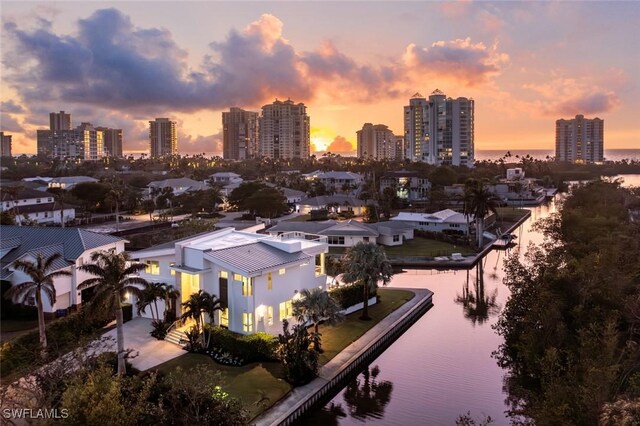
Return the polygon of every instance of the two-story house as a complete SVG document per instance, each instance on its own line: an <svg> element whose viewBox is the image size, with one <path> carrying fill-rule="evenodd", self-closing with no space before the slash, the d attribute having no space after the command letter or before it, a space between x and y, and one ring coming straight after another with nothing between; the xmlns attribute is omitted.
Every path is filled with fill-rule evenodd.
<svg viewBox="0 0 640 426"><path fill-rule="evenodd" d="M203 290L218 297L224 309L216 314L210 321L237 333L248 334L261 331L277 335L282 329L282 319L292 319L292 302L300 290L326 286L325 257L328 247L325 237L300 233L289 233L277 236L237 231L231 227L152 247L133 253L132 257L147 265L147 269L139 275L150 281L169 283L181 293L180 301L184 304L195 291ZM179 302L176 313L179 317L183 309ZM158 309L163 313L164 305Z"/></svg>
<svg viewBox="0 0 640 426"><path fill-rule="evenodd" d="M46 192L19 186L6 186L0 193L0 211L11 211L15 216L15 222L20 225L29 220L34 221L39 224L49 224L54 223L59 224L63 221L66 223L71 220L75 220L75 208L67 205L63 206L55 202L53 194Z"/></svg>

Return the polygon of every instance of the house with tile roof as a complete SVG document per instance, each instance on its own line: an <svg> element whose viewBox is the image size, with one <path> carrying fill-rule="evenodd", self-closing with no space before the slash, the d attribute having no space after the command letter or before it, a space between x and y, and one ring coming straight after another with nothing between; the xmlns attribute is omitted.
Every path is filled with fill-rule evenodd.
<svg viewBox="0 0 640 426"><path fill-rule="evenodd" d="M77 270L79 266L91 262L91 256L94 252L112 250L118 253L124 251L125 239L105 234L101 234L77 228L33 227L24 226L0 226L0 280L9 282L14 285L30 280L23 272L14 270L12 265L15 260L34 260L39 252L44 258L58 252L62 256L53 264L53 271L64 270L71 272L71 276L55 277L54 286L56 290L56 300L52 306L47 298L43 298L44 312L52 315L59 309L65 309L82 304L83 300L92 294L91 289L78 291L77 286L92 276L85 272Z"/></svg>
<svg viewBox="0 0 640 426"><path fill-rule="evenodd" d="M318 222L304 222L282 221L267 230L270 235L275 236L291 232L300 232L320 235L326 237L328 245L334 247L350 247L355 245L360 242L373 242L388 246L401 245L404 241L414 238L413 227L401 222L381 222L372 224L368 224L352 220L340 222L332 220Z"/></svg>
<svg viewBox="0 0 640 426"><path fill-rule="evenodd" d="M391 221L396 221L401 222L423 231L460 233L468 236L470 231L474 225L474 215L467 216L463 214L449 209L445 209L434 213L419 213L401 212L396 216L391 218Z"/></svg>
<svg viewBox="0 0 640 426"><path fill-rule="evenodd" d="M325 254L328 250L326 237L298 232L289 232L277 236L237 231L232 227L152 247L132 253L132 257L146 264L148 268L139 275L151 282L162 282L170 284L181 292L180 302L186 302L192 294L203 290L220 298L223 309L208 321L238 333L247 334L262 332L277 334L282 331L282 319L292 319L292 301L301 290L317 287L326 288ZM181 316L181 303L176 303L176 316ZM159 302L159 312L164 312L164 306Z"/></svg>

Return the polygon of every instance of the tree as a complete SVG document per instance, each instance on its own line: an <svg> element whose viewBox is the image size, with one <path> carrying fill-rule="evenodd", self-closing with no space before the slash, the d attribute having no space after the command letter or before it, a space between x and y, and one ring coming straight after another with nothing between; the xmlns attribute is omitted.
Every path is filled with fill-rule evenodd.
<svg viewBox="0 0 640 426"><path fill-rule="evenodd" d="M265 187L259 190L244 200L241 204L242 210L249 210L253 215L264 217L271 218L280 216L288 210L288 207L286 203L286 198L278 189Z"/></svg>
<svg viewBox="0 0 640 426"><path fill-rule="evenodd" d="M60 211L61 227L65 228L65 219L64 214L65 206L69 200L70 196L69 192L62 188L48 188L48 192L52 193L55 201L54 208L55 210L55 204L59 205Z"/></svg>
<svg viewBox="0 0 640 426"><path fill-rule="evenodd" d="M315 333L319 335L319 326L320 322L324 322L330 325L335 324L343 320L344 316L341 311L341 308L327 291L317 288L305 289L300 292L300 298L293 301L293 315L296 316L299 322L305 324L310 321L313 326ZM317 350L321 351L320 346Z"/></svg>
<svg viewBox="0 0 640 426"><path fill-rule="evenodd" d="M464 213L466 217L474 216L475 220L478 243L478 247L482 248L483 243L484 221L485 216L490 212L497 214L498 198L488 189L487 185L483 182L470 179L466 185L464 197Z"/></svg>
<svg viewBox="0 0 640 426"><path fill-rule="evenodd" d="M13 268L26 274L30 280L14 286L5 293L5 297L13 299L13 302L24 303L27 298L35 297L36 305L38 313L38 319L39 339L43 357L46 355L47 341L46 337L44 315L42 299L44 293L53 308L56 298L56 290L53 281L54 278L64 276L70 276L71 272L64 270L53 270L57 261L63 257L60 253L55 253L45 258L40 253L36 254L35 262L26 260L17 260L13 262Z"/></svg>
<svg viewBox="0 0 640 426"><path fill-rule="evenodd" d="M7 210L0 212L0 225L15 225L16 223L15 219L15 215L12 211L8 210Z"/></svg>
<svg viewBox="0 0 640 426"><path fill-rule="evenodd" d="M116 253L105 251L100 251L92 254L91 259L92 263L83 265L79 269L94 276L82 282L77 288L81 290L96 286L96 290L91 303L95 307L114 311L116 317L118 356L118 375L124 375L126 371L125 360L123 321L123 314L121 306L121 302L128 292L140 299L142 290L137 285L143 286L148 284L146 280L134 275L145 269L145 265L141 263L130 263L130 256L126 253Z"/></svg>
<svg viewBox="0 0 640 426"><path fill-rule="evenodd" d="M202 341L204 348L208 347L210 337L210 333L205 342L205 325L204 315L207 314L212 320L216 310L217 311L222 310L222 306L220 300L214 295L212 295L200 289L197 293L192 293L187 301L182 304L184 308L182 316L184 318L191 318L195 320L197 329L201 336Z"/></svg>
<svg viewBox="0 0 640 426"><path fill-rule="evenodd" d="M235 208L239 210L246 210L244 201L260 190L266 187L264 183L258 182L242 182L238 187L231 191L228 197L228 203Z"/></svg>
<svg viewBox="0 0 640 426"><path fill-rule="evenodd" d="M103 205L108 195L111 188L107 184L96 182L83 182L74 186L71 190L72 195L81 201L86 211L91 212L95 211L98 207Z"/></svg>
<svg viewBox="0 0 640 426"><path fill-rule="evenodd" d="M158 300L164 300L167 290L168 285L164 283L151 282L144 285L137 303L137 309L138 315L146 311L146 308L153 304L155 308L155 315L153 307L151 308L151 312L153 320L159 320L159 313L157 303Z"/></svg>
<svg viewBox="0 0 640 426"><path fill-rule="evenodd" d="M393 187L385 187L380 198L380 204L382 212L386 220L390 220L392 209L396 207L399 199L397 195L396 189Z"/></svg>
<svg viewBox="0 0 640 426"><path fill-rule="evenodd" d="M145 213L149 214L149 220L152 221L152 215L156 208L156 204L154 200L151 198L147 199L145 199L142 204L142 208Z"/></svg>
<svg viewBox="0 0 640 426"><path fill-rule="evenodd" d="M120 215L119 213L120 205L125 194L125 189L123 184L121 180L114 178L110 182L110 187L109 191L107 195L107 200L111 202L115 206L116 222L116 232L119 231Z"/></svg>
<svg viewBox="0 0 640 426"><path fill-rule="evenodd" d="M294 325L290 331L288 320L283 319L283 334L278 335L278 342L276 350L276 355L284 367L287 380L295 386L302 385L308 383L317 376L319 353L319 336L315 333L309 333L306 327L301 324Z"/></svg>
<svg viewBox="0 0 640 426"><path fill-rule="evenodd" d="M19 193L22 189L22 185L3 185L0 189L0 194L3 201L7 200L7 199L11 200L12 210L14 220L17 219L18 225L22 225L18 208L18 204L17 202Z"/></svg>
<svg viewBox="0 0 640 426"><path fill-rule="evenodd" d="M368 312L368 303L370 290L377 288L378 281L382 281L384 286L388 283L393 275L393 270L391 264L387 258L383 248L374 243L360 242L353 246L347 249L344 259L345 271L343 277L344 281L348 283L363 282L364 286L364 303L361 320L370 320Z"/></svg>

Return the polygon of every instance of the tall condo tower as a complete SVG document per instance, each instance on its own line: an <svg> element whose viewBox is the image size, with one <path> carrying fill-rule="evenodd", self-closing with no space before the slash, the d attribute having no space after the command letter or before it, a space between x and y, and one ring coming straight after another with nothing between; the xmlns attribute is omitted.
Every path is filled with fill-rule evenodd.
<svg viewBox="0 0 640 426"><path fill-rule="evenodd" d="M149 121L150 128L149 132L150 144L150 157L159 157L169 155L173 155L177 153L177 131L176 122L171 121L167 118L157 118L153 121Z"/></svg>
<svg viewBox="0 0 640 426"><path fill-rule="evenodd" d="M71 123L71 113L68 114L61 110L58 114L54 112L50 113L50 130L72 130Z"/></svg>
<svg viewBox="0 0 640 426"><path fill-rule="evenodd" d="M579 162L600 162L604 160L604 122L601 118L588 119L581 115L576 115L575 119L560 119L556 121L556 161Z"/></svg>
<svg viewBox="0 0 640 426"><path fill-rule="evenodd" d="M308 158L310 154L310 119L306 112L306 106L302 103L295 104L291 99L283 102L276 99L274 103L262 106L262 113L259 120L259 155L263 157L288 159L297 158Z"/></svg>
<svg viewBox="0 0 640 426"><path fill-rule="evenodd" d="M229 112L222 112L223 130L223 155L224 159L243 160L254 157L258 155L258 113L244 110L236 107L232 107Z"/></svg>
<svg viewBox="0 0 640 426"><path fill-rule="evenodd" d="M396 159L397 152L398 138L386 125L380 124L374 125L370 123L365 123L362 129L357 132L357 156L360 158L367 158L381 160L385 159L392 160Z"/></svg>
<svg viewBox="0 0 640 426"><path fill-rule="evenodd" d="M435 165L451 165L472 167L474 160L474 100L462 97L457 99L447 98L441 90L436 90L430 95L428 100L418 93L411 98L408 106L404 107L405 143L405 156L412 161L421 161Z"/></svg>

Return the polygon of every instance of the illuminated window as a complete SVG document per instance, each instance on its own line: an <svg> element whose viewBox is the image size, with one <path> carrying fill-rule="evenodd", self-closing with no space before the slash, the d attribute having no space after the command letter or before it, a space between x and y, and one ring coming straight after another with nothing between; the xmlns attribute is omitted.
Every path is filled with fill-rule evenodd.
<svg viewBox="0 0 640 426"><path fill-rule="evenodd" d="M160 274L159 267L159 262L157 261L146 261L146 263L145 272L152 275L158 275Z"/></svg>
<svg viewBox="0 0 640 426"><path fill-rule="evenodd" d="M272 273L270 271L267 275L267 286L268 290L272 290L273 281L272 277Z"/></svg>
<svg viewBox="0 0 640 426"><path fill-rule="evenodd" d="M251 313L243 312L243 331L246 332L252 332L253 330L253 313Z"/></svg>
<svg viewBox="0 0 640 426"><path fill-rule="evenodd" d="M219 276L221 278L227 279L228 277L228 273L225 271L220 271Z"/></svg>
<svg viewBox="0 0 640 426"><path fill-rule="evenodd" d="M286 271L286 269L284 268L280 269L279 270L279 275L284 275Z"/></svg>
<svg viewBox="0 0 640 426"><path fill-rule="evenodd" d="M233 279L236 281L242 281L243 276L239 274L233 274Z"/></svg>
<svg viewBox="0 0 640 426"><path fill-rule="evenodd" d="M280 320L287 318L292 316L292 302L293 301L289 300L279 304L279 309L280 317L279 315Z"/></svg>
<svg viewBox="0 0 640 426"><path fill-rule="evenodd" d="M242 295L245 296L252 296L253 279L251 278L246 277L242 277Z"/></svg>
<svg viewBox="0 0 640 426"><path fill-rule="evenodd" d="M219 322L221 327L228 327L228 322L229 324L228 317L228 309L224 309L220 310L220 320Z"/></svg>
<svg viewBox="0 0 640 426"><path fill-rule="evenodd" d="M183 286L186 285L191 289L191 292L197 292L200 288L200 276L196 274L188 274L183 272L181 275L181 278Z"/></svg>
<svg viewBox="0 0 640 426"><path fill-rule="evenodd" d="M273 325L274 322L273 317L273 306L268 306L267 309L267 325Z"/></svg>
<svg viewBox="0 0 640 426"><path fill-rule="evenodd" d="M175 266L175 262L171 262L170 265L171 268L170 271L171 276L175 276L176 272L173 268Z"/></svg>
<svg viewBox="0 0 640 426"><path fill-rule="evenodd" d="M325 255L326 254L322 253L315 256L315 275L318 276L324 275L326 274L325 269Z"/></svg>

